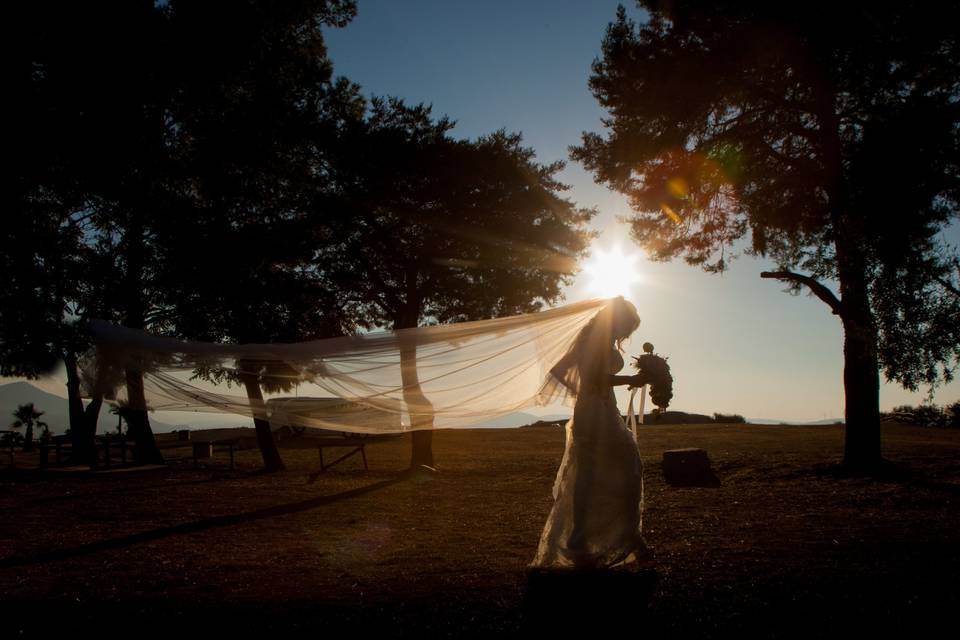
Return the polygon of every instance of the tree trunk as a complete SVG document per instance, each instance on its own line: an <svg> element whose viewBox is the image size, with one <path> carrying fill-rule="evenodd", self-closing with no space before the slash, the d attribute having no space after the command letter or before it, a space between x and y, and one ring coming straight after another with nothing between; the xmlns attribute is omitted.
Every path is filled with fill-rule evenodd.
<svg viewBox="0 0 960 640"><path fill-rule="evenodd" d="M879 375L876 322L870 304L868 281L868 260L864 251L866 212L858 212L852 204L843 157L843 148L836 111L837 98L834 91L825 91L819 98L818 115L821 123L823 155L831 182L828 191L836 261L841 297L841 315L844 331L845 444L844 451L844 466L853 471L861 472L876 468L881 461L879 406Z"/></svg>
<svg viewBox="0 0 960 640"><path fill-rule="evenodd" d="M876 468L881 460L880 416L879 411L879 378L876 345L876 331L870 316L864 318L862 312L859 318L845 317L843 322L844 330L844 370L843 374L845 395L845 432L844 465L853 470L864 471Z"/></svg>
<svg viewBox="0 0 960 640"><path fill-rule="evenodd" d="M29 421L26 425L23 448L23 452L32 452L34 448L33 445L33 423Z"/></svg>
<svg viewBox="0 0 960 640"><path fill-rule="evenodd" d="M136 329L144 329L145 305L143 285L146 247L144 237L144 226L139 212L135 210L131 214L130 224L126 232L126 247L127 269L125 280L125 326ZM129 413L128 420L128 434L135 442L134 459L137 464L164 464L164 460L151 429L146 408L142 371L126 370L126 377Z"/></svg>
<svg viewBox="0 0 960 640"><path fill-rule="evenodd" d="M401 375L403 387L404 399L407 405L411 423L411 455L410 468L417 468L426 466L431 468L435 467L432 445L434 418L432 412L433 407L421 390L417 368L417 346L415 340L405 340L401 337Z"/></svg>
<svg viewBox="0 0 960 640"><path fill-rule="evenodd" d="M128 405L131 409L127 418L128 426L128 435L135 443L133 460L138 464L166 464L150 426L146 406L142 373L138 371L127 370L126 374Z"/></svg>
<svg viewBox="0 0 960 640"><path fill-rule="evenodd" d="M881 461L881 440L879 406L879 373L876 324L870 305L866 271L866 260L860 247L860 235L858 227L843 216L839 218L841 222L836 243L838 272L840 283L844 337L843 351L844 355L845 431L844 466L855 472L874 470Z"/></svg>
<svg viewBox="0 0 960 640"><path fill-rule="evenodd" d="M67 353L64 357L67 379L67 395L71 448L71 459L75 459L81 463L87 463L90 459L81 459L80 455L84 449L85 427L85 420L83 403L80 397L80 381L76 359L73 354Z"/></svg>
<svg viewBox="0 0 960 640"><path fill-rule="evenodd" d="M99 415L102 407L102 398L97 397L92 399L83 412L82 423L79 428L82 436L78 439L80 448L77 452L77 457L71 459L76 463L88 464L95 467L97 461L94 447Z"/></svg>
<svg viewBox="0 0 960 640"><path fill-rule="evenodd" d="M280 455L274 439L270 422L265 417L266 409L261 389L256 374L248 373L242 373L240 377L245 387L251 406L257 440L263 459L265 470L271 472L284 470L285 466ZM241 369L245 368L241 362Z"/></svg>

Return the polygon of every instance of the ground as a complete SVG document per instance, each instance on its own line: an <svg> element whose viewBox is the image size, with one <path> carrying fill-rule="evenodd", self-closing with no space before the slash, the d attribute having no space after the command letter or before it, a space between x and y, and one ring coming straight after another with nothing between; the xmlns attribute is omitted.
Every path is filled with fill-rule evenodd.
<svg viewBox="0 0 960 640"><path fill-rule="evenodd" d="M83 475L34 472L19 452L13 470L0 452L0 603L6 628L20 637L92 628L100 635L184 632L198 628L227 632L309 635L338 630L388 632L392 637L518 635L583 627L590 630L713 636L735 632L753 637L824 636L846 634L845 628L895 633L946 624L955 627L960 595L955 587L960 563L960 432L884 424L883 454L893 464L888 474L867 480L837 474L843 439L841 426L681 425L640 427L640 447L646 475L645 534L656 556L642 571L551 576L526 573L552 502L551 489L564 446L562 428L545 426L497 430L444 430L433 435L438 474L406 474L410 436L368 446L369 472L356 456L319 475L316 449L281 448L288 471L262 475L257 450L240 451L236 471L221 452L194 469L187 450L170 451L166 469ZM721 486L677 488L664 484L660 462L664 449L700 446L707 451Z"/></svg>

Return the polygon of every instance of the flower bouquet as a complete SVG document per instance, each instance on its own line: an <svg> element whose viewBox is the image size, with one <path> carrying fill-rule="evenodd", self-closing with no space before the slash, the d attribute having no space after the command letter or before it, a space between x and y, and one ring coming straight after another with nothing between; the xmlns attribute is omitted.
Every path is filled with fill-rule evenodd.
<svg viewBox="0 0 960 640"><path fill-rule="evenodd" d="M673 379L666 359L653 353L654 346L648 342L643 345L644 354L640 356L634 356L632 366L645 377L646 383L650 388L650 399L660 410L665 410L673 396L672 385Z"/></svg>

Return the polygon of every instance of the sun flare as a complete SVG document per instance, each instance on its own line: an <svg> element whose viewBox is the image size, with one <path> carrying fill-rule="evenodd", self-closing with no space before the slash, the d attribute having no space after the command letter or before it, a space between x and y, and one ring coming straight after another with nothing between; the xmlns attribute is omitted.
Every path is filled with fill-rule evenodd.
<svg viewBox="0 0 960 640"><path fill-rule="evenodd" d="M595 249L591 258L584 266L584 270L590 277L588 287L591 292L602 297L629 296L632 286L642 280L641 276L635 264L638 258L638 254L625 254L619 245L615 245L608 251Z"/></svg>

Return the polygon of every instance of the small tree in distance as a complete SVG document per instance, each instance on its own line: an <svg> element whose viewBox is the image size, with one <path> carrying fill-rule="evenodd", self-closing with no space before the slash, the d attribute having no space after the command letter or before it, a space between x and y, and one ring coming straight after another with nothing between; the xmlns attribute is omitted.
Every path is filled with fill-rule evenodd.
<svg viewBox="0 0 960 640"><path fill-rule="evenodd" d="M25 428L23 451L32 451L34 440L34 428L47 430L48 425L39 419L46 412L37 410L32 403L26 403L19 406L13 414L15 420L11 425L12 429Z"/></svg>

